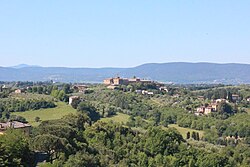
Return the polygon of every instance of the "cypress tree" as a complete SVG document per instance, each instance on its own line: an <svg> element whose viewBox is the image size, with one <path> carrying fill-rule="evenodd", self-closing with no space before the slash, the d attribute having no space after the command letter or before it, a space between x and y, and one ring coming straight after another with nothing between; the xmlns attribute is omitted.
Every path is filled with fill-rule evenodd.
<svg viewBox="0 0 250 167"><path fill-rule="evenodd" d="M192 137L195 141L196 139L196 132L193 131L192 133Z"/></svg>
<svg viewBox="0 0 250 167"><path fill-rule="evenodd" d="M188 130L187 134L186 139L190 139L190 132Z"/></svg>
<svg viewBox="0 0 250 167"><path fill-rule="evenodd" d="M198 131L196 134L196 140L200 141L198 140L200 140L199 133Z"/></svg>

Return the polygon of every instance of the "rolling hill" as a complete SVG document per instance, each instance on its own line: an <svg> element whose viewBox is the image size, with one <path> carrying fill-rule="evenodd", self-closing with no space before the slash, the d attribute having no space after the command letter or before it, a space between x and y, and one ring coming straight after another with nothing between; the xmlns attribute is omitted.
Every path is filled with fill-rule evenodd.
<svg viewBox="0 0 250 167"><path fill-rule="evenodd" d="M249 74L250 70L250 64L226 64L204 63L188 63L178 62L176 63L156 63L144 64L136 67L130 68L76 68L56 67L52 67L26 66L18 68L8 67L0 67L0 81L45 81L52 80L62 82L87 82L96 83L101 82L105 78L117 76L126 77L130 77L135 76L139 77L163 82L186 83L216 83L233 84L250 83L250 78Z"/></svg>

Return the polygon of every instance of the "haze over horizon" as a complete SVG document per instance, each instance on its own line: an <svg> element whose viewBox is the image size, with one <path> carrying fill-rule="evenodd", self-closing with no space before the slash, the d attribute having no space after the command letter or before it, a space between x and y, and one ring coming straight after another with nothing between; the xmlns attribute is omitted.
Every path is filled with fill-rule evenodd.
<svg viewBox="0 0 250 167"><path fill-rule="evenodd" d="M105 1L71 1L59 0L51 1L47 0L41 1L21 1L16 0L12 1L0 1L0 19L1 23L0 30L0 66L14 66L22 63L47 67L133 67L147 63L190 62L235 63L250 64L250 47L248 46L250 42L250 1L238 1L234 0L228 1L224 0L220 1L200 1L196 0L188 1L145 1L141 0L135 1L113 1L109 0Z"/></svg>
<svg viewBox="0 0 250 167"><path fill-rule="evenodd" d="M43 68L52 67L57 67L61 68L59 67L66 68L129 68L138 67L142 65L151 64L162 64L179 63L183 63L198 64L202 63L207 64L222 64L220 65L227 64L243 64L250 65L250 63L222 63L206 62L158 62L160 63L156 62L149 62L151 63L147 63L139 64L134 66L120 67L116 66L98 67L93 67L77 66L79 67L73 66L74 67L66 66L42 66L38 64L26 64L24 63L18 64L11 66L0 66L1 67L17 68L30 67L45 67Z"/></svg>

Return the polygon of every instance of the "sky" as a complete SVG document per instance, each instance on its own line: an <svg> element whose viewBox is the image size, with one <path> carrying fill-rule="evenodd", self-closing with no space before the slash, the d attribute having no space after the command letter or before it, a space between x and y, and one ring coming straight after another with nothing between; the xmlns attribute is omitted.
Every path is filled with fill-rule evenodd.
<svg viewBox="0 0 250 167"><path fill-rule="evenodd" d="M129 0L35 0L2 0L0 3L0 66L11 66L23 63L32 65L66 67L132 67L146 63L187 62L243 63L250 64L250 0L244 0Z"/></svg>

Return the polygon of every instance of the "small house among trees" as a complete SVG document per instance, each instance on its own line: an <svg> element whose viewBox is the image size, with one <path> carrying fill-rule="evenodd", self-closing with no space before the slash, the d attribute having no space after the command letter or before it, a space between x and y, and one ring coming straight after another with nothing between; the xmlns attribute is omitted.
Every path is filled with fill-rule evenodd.
<svg viewBox="0 0 250 167"><path fill-rule="evenodd" d="M0 123L0 132L2 132L2 134L8 129L18 129L23 130L24 133L29 134L30 134L31 130L31 125L24 123L16 121L11 121L4 123Z"/></svg>
<svg viewBox="0 0 250 167"><path fill-rule="evenodd" d="M17 94L23 93L25 91L21 89L16 89L15 92Z"/></svg>
<svg viewBox="0 0 250 167"><path fill-rule="evenodd" d="M72 96L70 97L69 98L69 105L70 105L74 102L72 101L78 100L81 98L78 96Z"/></svg>

